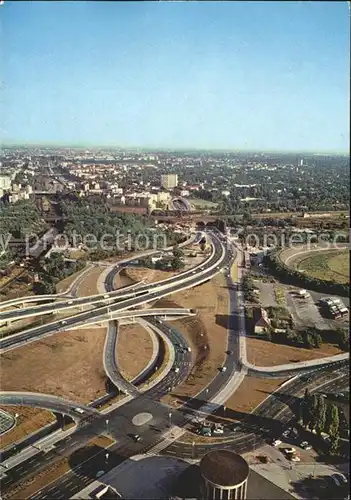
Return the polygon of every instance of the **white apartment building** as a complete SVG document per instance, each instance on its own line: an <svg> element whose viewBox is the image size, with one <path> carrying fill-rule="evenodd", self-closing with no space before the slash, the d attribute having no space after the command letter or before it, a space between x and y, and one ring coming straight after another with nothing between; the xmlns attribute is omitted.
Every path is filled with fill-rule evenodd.
<svg viewBox="0 0 351 500"><path fill-rule="evenodd" d="M175 188L178 184L178 175L176 174L166 174L161 176L161 184L163 188L167 189L171 189Z"/></svg>

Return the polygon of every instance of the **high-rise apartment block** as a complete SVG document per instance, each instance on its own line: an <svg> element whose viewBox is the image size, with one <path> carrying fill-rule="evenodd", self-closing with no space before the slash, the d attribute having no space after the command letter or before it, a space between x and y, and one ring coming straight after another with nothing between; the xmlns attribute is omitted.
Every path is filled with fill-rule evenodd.
<svg viewBox="0 0 351 500"><path fill-rule="evenodd" d="M178 184L178 175L176 174L166 174L161 176L161 184L163 188L167 189L171 189L175 188Z"/></svg>

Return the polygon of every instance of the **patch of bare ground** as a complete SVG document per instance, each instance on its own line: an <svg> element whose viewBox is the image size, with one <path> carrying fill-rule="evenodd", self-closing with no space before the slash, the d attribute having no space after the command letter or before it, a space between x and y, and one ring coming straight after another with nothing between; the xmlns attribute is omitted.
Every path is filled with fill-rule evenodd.
<svg viewBox="0 0 351 500"><path fill-rule="evenodd" d="M119 329L116 351L119 367L123 376L129 381L136 377L147 365L152 356L153 348L152 341L148 332L139 324L121 325Z"/></svg>
<svg viewBox="0 0 351 500"><path fill-rule="evenodd" d="M100 274L105 270L102 268L92 268L81 282L78 287L78 296L85 297L90 295L94 295L99 293L97 285Z"/></svg>
<svg viewBox="0 0 351 500"><path fill-rule="evenodd" d="M106 328L88 328L60 333L1 355L0 360L2 390L15 391L31 391L52 394L83 403L91 402L106 393L105 388L106 376L104 372L102 360Z"/></svg>
<svg viewBox="0 0 351 500"><path fill-rule="evenodd" d="M138 267L133 268L132 266L121 271L121 275L129 278L132 282L136 283L142 281L146 283L151 283L167 279L179 273L171 271L164 271L146 268Z"/></svg>
<svg viewBox="0 0 351 500"><path fill-rule="evenodd" d="M66 278L57 283L56 288L56 293L62 293L66 291L74 281L77 277L85 271L85 267L84 269L80 270L75 273L72 274Z"/></svg>
<svg viewBox="0 0 351 500"><path fill-rule="evenodd" d="M18 269L16 272L0 285L0 301L4 301L13 299L25 296L34 295L34 293L32 289L32 285L30 281L30 276L26 270Z"/></svg>
<svg viewBox="0 0 351 500"><path fill-rule="evenodd" d="M122 269L122 271L117 274L114 278L113 285L114 289L116 289L128 286L133 284L135 282L125 274Z"/></svg>
<svg viewBox="0 0 351 500"><path fill-rule="evenodd" d="M226 413L229 417L231 414L230 410L236 412L249 413L252 411L274 391L288 379L265 379L246 376L239 387L226 403L227 408ZM242 420L239 418L235 417L234 420ZM233 413L233 417L237 414Z"/></svg>
<svg viewBox="0 0 351 500"><path fill-rule="evenodd" d="M50 412L45 410L34 408L21 406L3 405L0 408L14 415L17 414L16 424L12 429L2 436L0 438L0 448L3 449L12 444L17 442L46 425L55 421L55 416Z"/></svg>
<svg viewBox="0 0 351 500"><path fill-rule="evenodd" d="M336 346L331 344L323 343L320 349L306 349L301 347L297 347L273 343L265 340L249 337L251 338L247 338L247 349L248 361L258 366L274 366L282 364L304 361L321 358L341 353L342 351Z"/></svg>
<svg viewBox="0 0 351 500"><path fill-rule="evenodd" d="M219 368L223 363L227 346L227 333L229 297L224 277L221 273L208 282L193 288L179 292L157 302L156 307L178 307L195 308L198 312L196 317L185 318L171 322L172 326L176 328L184 335L192 349L193 357L193 364L192 371L188 379L171 393L164 397L164 401L173 405L177 405L177 396L195 396L202 388L206 387L217 374Z"/></svg>

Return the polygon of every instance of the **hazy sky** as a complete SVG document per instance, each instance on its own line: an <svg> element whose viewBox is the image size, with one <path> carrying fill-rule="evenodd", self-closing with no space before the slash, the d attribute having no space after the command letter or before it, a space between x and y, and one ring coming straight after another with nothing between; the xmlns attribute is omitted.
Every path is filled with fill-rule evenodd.
<svg viewBox="0 0 351 500"><path fill-rule="evenodd" d="M268 150L348 151L349 121L349 8L347 2L138 2L134 3L106 2L13 2L6 0L0 8L3 79L1 136L4 142L49 143L93 145L168 147Z"/></svg>

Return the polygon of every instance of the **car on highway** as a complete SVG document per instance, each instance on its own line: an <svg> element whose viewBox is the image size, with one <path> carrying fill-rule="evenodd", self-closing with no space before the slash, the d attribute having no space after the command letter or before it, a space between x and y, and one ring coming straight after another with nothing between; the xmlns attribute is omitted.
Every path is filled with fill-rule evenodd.
<svg viewBox="0 0 351 500"><path fill-rule="evenodd" d="M179 367L174 367L174 372L177 373L179 372Z"/></svg>
<svg viewBox="0 0 351 500"><path fill-rule="evenodd" d="M74 411L80 414L84 414L85 413L84 410L78 407L74 408Z"/></svg>
<svg viewBox="0 0 351 500"><path fill-rule="evenodd" d="M136 442L140 442L141 440L141 436L138 434L132 434L131 438L132 436L132 439Z"/></svg>
<svg viewBox="0 0 351 500"><path fill-rule="evenodd" d="M61 323L63 325L67 324L67 321L66 320L62 320Z"/></svg>
<svg viewBox="0 0 351 500"><path fill-rule="evenodd" d="M97 472L95 477L98 478L105 474L105 471L101 470Z"/></svg>
<svg viewBox="0 0 351 500"><path fill-rule="evenodd" d="M220 368L220 370L222 373L226 371L228 369L226 368L228 367L224 366Z"/></svg>
<svg viewBox="0 0 351 500"><path fill-rule="evenodd" d="M226 353L228 355L233 355L233 350L227 350Z"/></svg>
<svg viewBox="0 0 351 500"><path fill-rule="evenodd" d="M104 294L103 298L106 299L110 298L110 295L108 294Z"/></svg>
<svg viewBox="0 0 351 500"><path fill-rule="evenodd" d="M68 301L68 305L71 305L73 302L73 300L69 300L71 301Z"/></svg>

